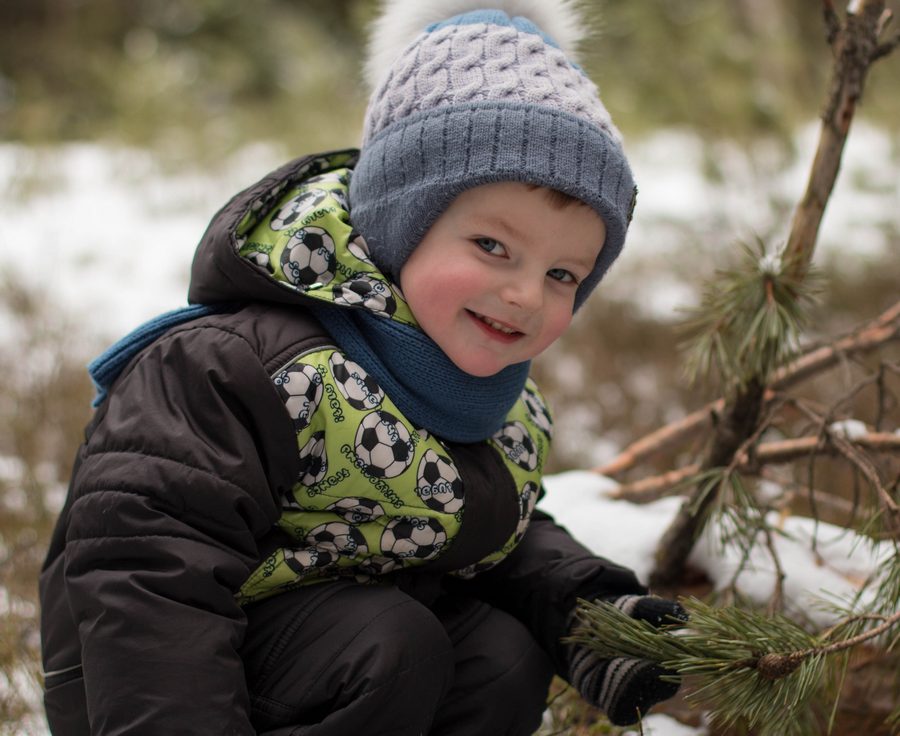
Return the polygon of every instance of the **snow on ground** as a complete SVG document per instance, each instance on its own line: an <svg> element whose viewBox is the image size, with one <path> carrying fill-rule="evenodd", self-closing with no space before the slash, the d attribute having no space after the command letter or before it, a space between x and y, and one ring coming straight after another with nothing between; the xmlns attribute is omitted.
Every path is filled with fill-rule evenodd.
<svg viewBox="0 0 900 736"><path fill-rule="evenodd" d="M673 519L683 500L679 497L664 498L642 506L610 497L616 482L588 471L570 471L545 478L546 494L539 505L595 553L632 568L645 583L651 570L657 540ZM779 518L774 514L768 521L779 530L773 541L785 576L784 589L786 608L824 628L837 620L822 602L848 601L858 592L863 582L891 552L887 542L875 544L837 526L802 517ZM719 542L719 529L711 524L697 544L690 559L691 564L706 573L718 590L729 586L742 561L742 551L734 546L723 547ZM768 603L775 585L776 569L765 545L756 545L735 584L738 592L761 605Z"/></svg>
<svg viewBox="0 0 900 736"><path fill-rule="evenodd" d="M155 315L184 304L192 253L211 215L234 194L289 158L281 149L260 144L249 147L212 167L169 172L147 151L87 143L38 148L0 143L0 272L46 290L55 303L104 337L113 338ZM801 195L817 137L816 124L798 131L792 155L766 142L747 146L724 142L707 145L688 132L663 131L628 146L640 193L627 251L604 286L614 297L633 300L644 310L667 319L696 300L694 256L717 258L724 250L722 240L779 234L788 219L785 214ZM900 141L896 136L857 122L845 153L842 171L822 225L819 249L854 253L847 268L887 253L890 234L900 233ZM642 283L639 295L633 286L638 272Z"/></svg>
<svg viewBox="0 0 900 736"><path fill-rule="evenodd" d="M212 170L168 173L147 152L88 144L36 149L4 143L0 147L0 275L36 287L87 335L109 342L157 314L184 304L192 253L211 215L234 194L286 159L277 149L260 145L248 148ZM718 256L723 232L748 237L775 234L786 211L802 192L817 133L814 125L799 132L793 159L763 144L747 150L725 142L706 149L694 135L665 131L628 148L641 192L626 254L607 286L618 297L635 299L631 275L641 273L640 307L666 319L679 307L691 306L696 296L684 268L688 255ZM887 253L889 233L900 233L900 182L897 138L857 123L845 155L842 174L822 225L820 249L853 251L846 267ZM646 581L656 541L678 510L680 499L670 498L640 506L609 498L615 482L587 472L570 472L546 478L547 494L541 505L595 552L633 568ZM782 521L776 547L787 576L785 591L789 607L808 612L820 626L832 621L826 612L814 609L811 601L826 592L833 599L851 596L887 549L865 544L846 531L792 516ZM718 548L712 532L699 542L691 560L721 588L729 584L741 559L737 550ZM738 589L753 600L766 601L774 584L774 567L764 548L758 549L737 581ZM644 733L653 736L701 736L707 731L688 728L665 716L651 716L644 723ZM14 349L18 329L0 322L0 349ZM721 172L717 180L702 175L711 165ZM42 734L31 722L21 733ZM818 546L813 553L810 539L818 532ZM0 610L9 605L0 595Z"/></svg>
<svg viewBox="0 0 900 736"><path fill-rule="evenodd" d="M90 333L112 340L155 315L185 304L192 254L211 216L233 195L283 162L273 148L262 146L250 147L212 170L166 173L147 151L84 144L35 149L11 144L0 145L0 273L38 288Z"/></svg>
<svg viewBox="0 0 900 736"><path fill-rule="evenodd" d="M664 714L652 714L643 719L641 726L642 731L630 730L625 732L624 736L668 736L705 736L708 732L705 727L695 728L685 725Z"/></svg>

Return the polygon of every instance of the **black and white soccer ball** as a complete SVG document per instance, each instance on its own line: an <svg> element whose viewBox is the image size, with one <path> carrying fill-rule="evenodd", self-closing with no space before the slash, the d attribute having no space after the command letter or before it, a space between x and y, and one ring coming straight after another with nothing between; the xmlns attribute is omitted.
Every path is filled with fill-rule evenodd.
<svg viewBox="0 0 900 736"><path fill-rule="evenodd" d="M350 236L348 244L348 251L359 260L370 265L372 264L368 246L364 238L360 233L353 231Z"/></svg>
<svg viewBox="0 0 900 736"><path fill-rule="evenodd" d="M284 550L285 561L289 569L298 575L302 576L310 572L315 569L320 569L331 565L337 556L326 550L313 547L311 548L289 549Z"/></svg>
<svg viewBox="0 0 900 736"><path fill-rule="evenodd" d="M305 445L299 450L300 468L298 475L298 483L307 486L311 486L321 481L327 474L328 466L324 431L318 431L313 434Z"/></svg>
<svg viewBox="0 0 900 736"><path fill-rule="evenodd" d="M299 230L293 234L282 252L280 264L287 280L295 286L304 287L328 284L334 279L336 264L335 245L333 240L326 230L318 227L308 227Z"/></svg>
<svg viewBox="0 0 900 736"><path fill-rule="evenodd" d="M311 186L323 184L339 184L345 187L349 184L349 179L346 169L340 172L334 171L325 172L309 178L304 181L305 186Z"/></svg>
<svg viewBox="0 0 900 736"><path fill-rule="evenodd" d="M365 559L358 565L359 569L365 573L373 575L384 575L400 567L400 563L398 559L381 555L374 555Z"/></svg>
<svg viewBox="0 0 900 736"><path fill-rule="evenodd" d="M539 485L533 482L529 481L524 485L519 497L519 521L516 528L515 537L516 543L520 540L524 534L530 522L533 511L539 495Z"/></svg>
<svg viewBox="0 0 900 736"><path fill-rule="evenodd" d="M417 478L416 493L429 508L443 513L454 514L462 508L464 502L463 493L463 483L455 466L450 459L437 453L433 449L428 449L420 461L417 471Z"/></svg>
<svg viewBox="0 0 900 736"><path fill-rule="evenodd" d="M377 279L365 274L358 274L351 279L335 285L334 290L334 302L339 305L361 307L382 315L390 317L397 311L397 300L388 284L384 281Z"/></svg>
<svg viewBox="0 0 900 736"><path fill-rule="evenodd" d="M330 369L337 383L338 388L343 396L352 407L361 410L369 410L377 408L382 402L384 398L384 393L377 381L354 361L348 359L339 352L333 352L329 360Z"/></svg>
<svg viewBox="0 0 900 736"><path fill-rule="evenodd" d="M321 376L313 366L300 363L295 363L275 376L274 382L294 423L295 429L299 432L308 426L321 401L323 393L323 384Z"/></svg>
<svg viewBox="0 0 900 736"><path fill-rule="evenodd" d="M305 539L306 543L321 551L336 555L348 556L367 555L368 549L364 535L357 527L343 522L328 522L314 528L307 534Z"/></svg>
<svg viewBox="0 0 900 736"><path fill-rule="evenodd" d="M262 268L264 268L271 274L273 271L270 261L270 255L268 252L260 251L249 251L251 252L244 253L242 257L254 264Z"/></svg>
<svg viewBox="0 0 900 736"><path fill-rule="evenodd" d="M542 398L530 387L527 385L522 394L522 398L530 419L549 439L552 435L552 419L548 409Z"/></svg>
<svg viewBox="0 0 900 736"><path fill-rule="evenodd" d="M528 471L536 470L538 457L534 441L524 425L520 421L507 422L492 438L496 445L503 451L507 458L521 468Z"/></svg>
<svg viewBox="0 0 900 736"><path fill-rule="evenodd" d="M359 424L355 438L355 453L364 466L364 471L371 476L381 478L390 478L398 476L406 470L413 460L414 450L408 428L396 417L390 413L382 410L377 410L365 415Z"/></svg>
<svg viewBox="0 0 900 736"><path fill-rule="evenodd" d="M328 194L341 210L349 211L349 203L345 189L335 188L337 189L329 189Z"/></svg>
<svg viewBox="0 0 900 736"><path fill-rule="evenodd" d="M360 497L344 497L327 506L326 510L333 512L352 524L359 524L371 521L385 515L384 510L380 503L372 499Z"/></svg>
<svg viewBox="0 0 900 736"><path fill-rule="evenodd" d="M447 534L442 526L436 519L428 517L407 517L395 518L388 522L382 534L381 541L381 546L383 554L399 559L429 559L437 556L447 541Z"/></svg>
<svg viewBox="0 0 900 736"><path fill-rule="evenodd" d="M322 203L329 194L327 190L315 188L307 188L285 203L281 207L273 216L270 222L271 229L277 231L285 230L293 226L306 214Z"/></svg>

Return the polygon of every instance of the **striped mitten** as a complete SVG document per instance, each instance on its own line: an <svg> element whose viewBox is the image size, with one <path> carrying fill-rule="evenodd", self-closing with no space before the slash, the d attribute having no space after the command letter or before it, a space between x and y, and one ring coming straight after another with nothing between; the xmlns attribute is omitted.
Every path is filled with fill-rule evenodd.
<svg viewBox="0 0 900 736"><path fill-rule="evenodd" d="M651 661L625 657L605 658L583 645L574 645L571 651L568 676L569 683L577 689L585 700L603 710L612 724L622 726L636 723L652 705L672 697L679 688L679 683L661 678L677 674ZM617 598L603 599L634 618L644 620L654 625L683 623L687 621L686 611L676 602L651 596L628 595Z"/></svg>

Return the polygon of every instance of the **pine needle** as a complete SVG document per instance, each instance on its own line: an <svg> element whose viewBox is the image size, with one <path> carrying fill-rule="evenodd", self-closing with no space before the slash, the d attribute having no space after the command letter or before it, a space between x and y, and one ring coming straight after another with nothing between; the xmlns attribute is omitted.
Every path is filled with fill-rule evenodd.
<svg viewBox="0 0 900 736"><path fill-rule="evenodd" d="M691 381L716 376L726 385L733 388L746 385L753 379L765 384L772 372L789 361L796 354L800 335L806 322L806 311L819 288L817 275L808 271L802 281L796 277L790 263L779 255L767 253L765 246L760 240L753 245L741 244L742 260L735 268L717 272L716 278L709 280L698 308L692 311L685 327L690 337L687 342L687 371Z"/></svg>
<svg viewBox="0 0 900 736"><path fill-rule="evenodd" d="M686 699L709 711L713 722L724 726L745 725L758 734L809 734L812 714L809 704L821 693L826 656L815 651L821 641L783 616L767 617L752 611L736 608L715 608L695 599L682 601L690 616L689 628L675 631L672 627L655 628L646 622L634 620L611 605L583 602L579 606L579 626L570 640L590 647L603 656L627 656L648 659L693 680L695 684Z"/></svg>

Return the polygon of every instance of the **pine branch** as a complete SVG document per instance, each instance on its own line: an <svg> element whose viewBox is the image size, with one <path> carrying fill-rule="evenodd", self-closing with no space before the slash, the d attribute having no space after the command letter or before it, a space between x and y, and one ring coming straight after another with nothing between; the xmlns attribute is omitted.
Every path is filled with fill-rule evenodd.
<svg viewBox="0 0 900 736"><path fill-rule="evenodd" d="M759 734L801 733L810 715L810 700L822 692L829 658L885 635L900 624L900 611L888 616L867 614L855 616L817 636L808 633L782 615L768 616L738 608L715 608L695 599L688 599L681 602L690 615L689 629L674 631L672 627L655 628L646 622L634 620L609 604L579 602L578 625L570 640L595 650L602 657L625 656L650 660L683 676L691 676L697 684L687 695L687 700L709 712L713 722L727 727L742 723ZM857 633L851 633L874 622L878 624Z"/></svg>

